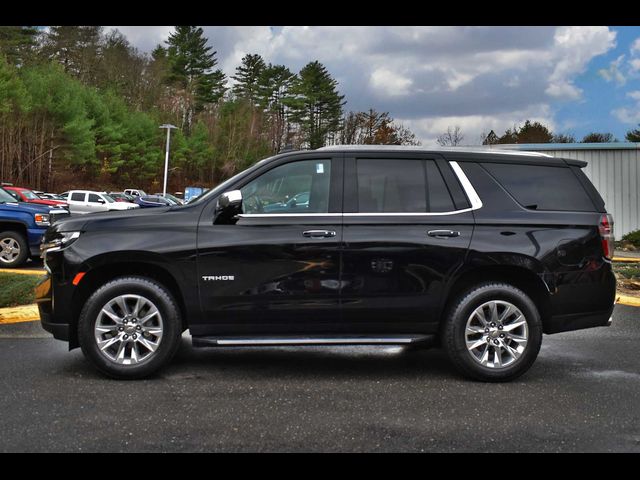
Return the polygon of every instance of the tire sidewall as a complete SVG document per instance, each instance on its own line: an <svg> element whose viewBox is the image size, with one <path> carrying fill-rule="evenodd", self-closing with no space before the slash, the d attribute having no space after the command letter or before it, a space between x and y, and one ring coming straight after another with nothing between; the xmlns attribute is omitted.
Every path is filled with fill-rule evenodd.
<svg viewBox="0 0 640 480"><path fill-rule="evenodd" d="M27 259L30 255L29 246L26 240L22 234L12 230L0 232L0 241L5 240L3 239L11 238L17 241L20 247L20 253L12 263L7 263L3 261L0 261L0 268L14 268L19 266L23 264Z"/></svg>
<svg viewBox="0 0 640 480"><path fill-rule="evenodd" d="M508 284L496 283L491 283L478 286L466 292L449 314L445 328L443 342L449 356L459 369L472 378L485 381L507 381L512 380L525 373L531 366L537 357L540 349L542 338L542 325L539 313L533 301L522 291ZM527 322L528 332L528 342L524 353L511 365L498 369L489 368L483 366L473 359L466 346L465 334L467 321L474 310L481 305L492 300L502 300L513 304L523 313Z"/></svg>
<svg viewBox="0 0 640 480"><path fill-rule="evenodd" d="M141 277L125 277L112 280L101 287L87 300L81 312L78 323L78 337L81 349L88 360L101 372L111 377L119 379L135 379L149 376L170 361L178 347L182 331L180 312L175 301L169 292L160 284L152 280ZM162 316L163 328L163 337L155 353L147 360L135 365L119 365L106 358L100 351L95 339L94 329L100 310L112 299L123 294L137 294L145 297L155 304Z"/></svg>

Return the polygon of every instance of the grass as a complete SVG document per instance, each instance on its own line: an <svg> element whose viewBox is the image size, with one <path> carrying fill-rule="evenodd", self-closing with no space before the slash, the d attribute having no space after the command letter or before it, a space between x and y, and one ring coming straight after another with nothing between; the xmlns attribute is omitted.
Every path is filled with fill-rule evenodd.
<svg viewBox="0 0 640 480"><path fill-rule="evenodd" d="M34 289L41 277L33 275L25 275L5 273L0 273L0 308L31 304L35 302L35 294Z"/></svg>
<svg viewBox="0 0 640 480"><path fill-rule="evenodd" d="M613 266L614 272L624 279L636 280L640 280L640 264L633 264L615 263L614 261Z"/></svg>

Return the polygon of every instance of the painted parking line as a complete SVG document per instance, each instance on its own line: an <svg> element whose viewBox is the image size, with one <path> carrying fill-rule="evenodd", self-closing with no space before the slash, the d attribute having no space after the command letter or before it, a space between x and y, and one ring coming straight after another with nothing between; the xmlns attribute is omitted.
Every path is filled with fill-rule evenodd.
<svg viewBox="0 0 640 480"><path fill-rule="evenodd" d="M8 324L24 322L39 321L39 312L36 304L32 304L30 305L16 307L0 308L0 324Z"/></svg>
<svg viewBox="0 0 640 480"><path fill-rule="evenodd" d="M43 269L34 270L20 269L6 269L0 268L0 273L20 274L31 275L35 275L44 276L47 272Z"/></svg>

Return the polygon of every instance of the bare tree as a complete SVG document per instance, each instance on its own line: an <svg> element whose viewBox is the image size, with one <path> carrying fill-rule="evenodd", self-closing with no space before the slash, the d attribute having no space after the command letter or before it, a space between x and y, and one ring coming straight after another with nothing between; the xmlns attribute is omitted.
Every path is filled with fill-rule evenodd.
<svg viewBox="0 0 640 480"><path fill-rule="evenodd" d="M456 146L460 144L464 138L460 127L456 125L457 126L447 128L447 132L444 133L437 138L437 143L441 146Z"/></svg>

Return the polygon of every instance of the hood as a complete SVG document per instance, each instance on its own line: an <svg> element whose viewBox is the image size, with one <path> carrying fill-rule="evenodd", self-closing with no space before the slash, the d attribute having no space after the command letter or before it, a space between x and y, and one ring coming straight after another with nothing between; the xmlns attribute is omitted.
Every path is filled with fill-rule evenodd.
<svg viewBox="0 0 640 480"><path fill-rule="evenodd" d="M118 210L137 209L140 207L134 203L128 202L122 202L115 201L117 202L111 203L109 205L109 210Z"/></svg>
<svg viewBox="0 0 640 480"><path fill-rule="evenodd" d="M70 231L84 231L125 228L147 223L155 223L159 220L157 217L177 207L158 207L160 208L147 209L137 208L130 210L119 211L115 210L102 213L93 213L81 215L76 215L57 221L51 228L59 232Z"/></svg>
<svg viewBox="0 0 640 480"><path fill-rule="evenodd" d="M67 202L63 201L46 199L41 199L37 200L30 200L29 203L32 203L44 205L54 206L63 205L61 206L67 205Z"/></svg>
<svg viewBox="0 0 640 480"><path fill-rule="evenodd" d="M46 214L51 211L51 207L49 206L32 203L22 202L13 202L9 203L0 203L0 211L14 212L17 211L29 212L34 214L37 213Z"/></svg>

